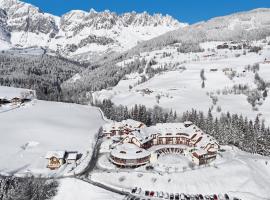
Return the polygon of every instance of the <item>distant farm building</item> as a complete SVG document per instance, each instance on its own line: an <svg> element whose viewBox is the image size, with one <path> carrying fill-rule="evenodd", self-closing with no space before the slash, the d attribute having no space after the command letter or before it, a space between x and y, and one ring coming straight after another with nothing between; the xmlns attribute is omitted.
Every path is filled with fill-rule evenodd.
<svg viewBox="0 0 270 200"><path fill-rule="evenodd" d="M31 91L22 92L19 94L15 94L17 95L12 94L8 96L0 97L0 105L10 104L13 105L20 105L24 103L29 102L34 99L36 94L35 95L35 91L29 90Z"/></svg>
<svg viewBox="0 0 270 200"><path fill-rule="evenodd" d="M11 99L11 103L17 104L18 102L18 104L21 103L22 103L22 99L19 97L15 97Z"/></svg>

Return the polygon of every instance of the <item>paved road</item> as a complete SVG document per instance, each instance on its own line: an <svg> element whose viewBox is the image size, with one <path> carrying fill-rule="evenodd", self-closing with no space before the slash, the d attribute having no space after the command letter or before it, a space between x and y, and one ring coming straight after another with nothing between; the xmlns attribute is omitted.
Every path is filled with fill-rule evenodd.
<svg viewBox="0 0 270 200"><path fill-rule="evenodd" d="M102 141L103 140L98 138L93 149L93 151L91 159L88 165L84 170L84 171L77 175L80 176L88 177L89 175L94 169L96 165L98 159L100 147L102 142Z"/></svg>
<svg viewBox="0 0 270 200"><path fill-rule="evenodd" d="M101 138L101 136L102 132L100 130L98 133L96 142L94 146L92 156L90 161L88 165L84 170L84 171L79 174L75 175L75 178L104 189L124 196L123 198L127 198L130 194L129 192L124 191L120 189L114 188L106 185L99 182L93 181L91 178L91 172L95 169L99 155L100 147L102 143L103 138ZM104 121L109 122L110 122L104 115L104 114L101 109L98 108L102 117Z"/></svg>

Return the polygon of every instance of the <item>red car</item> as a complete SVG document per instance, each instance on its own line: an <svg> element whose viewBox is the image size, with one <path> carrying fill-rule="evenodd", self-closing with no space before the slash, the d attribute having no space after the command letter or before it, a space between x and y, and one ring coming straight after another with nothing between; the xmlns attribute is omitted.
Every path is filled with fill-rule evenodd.
<svg viewBox="0 0 270 200"><path fill-rule="evenodd" d="M218 200L218 198L216 194L213 195L214 200Z"/></svg>
<svg viewBox="0 0 270 200"><path fill-rule="evenodd" d="M149 195L149 196L153 197L154 195L154 191L151 191Z"/></svg>

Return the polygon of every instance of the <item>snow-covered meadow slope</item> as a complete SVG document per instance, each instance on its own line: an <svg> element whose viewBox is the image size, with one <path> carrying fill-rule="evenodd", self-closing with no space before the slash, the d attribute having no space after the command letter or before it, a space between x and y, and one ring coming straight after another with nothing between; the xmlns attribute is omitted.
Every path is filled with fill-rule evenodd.
<svg viewBox="0 0 270 200"><path fill-rule="evenodd" d="M61 150L72 151L77 151L82 154L81 162L82 166L78 165L78 172L84 168L88 163L95 140L96 135L100 127L105 123L99 110L95 107L64 103L35 100L25 103L17 107L10 106L11 109L4 109L7 111L2 113L0 108L0 169L0 174L7 175L21 175L30 174L46 176L49 175L64 175L69 174L69 170L71 170L71 166L64 165L59 170L53 171L46 168L47 162L45 158L47 151ZM19 95L20 92L25 91L22 89L0 87L0 92L1 96Z"/></svg>
<svg viewBox="0 0 270 200"><path fill-rule="evenodd" d="M73 200L77 199L82 200L87 200L91 199L100 200L120 200L124 198L123 196L92 185L86 182L84 182L80 180L72 178L65 178L60 181L60 185L58 189L57 195L52 199L55 200Z"/></svg>
<svg viewBox="0 0 270 200"><path fill-rule="evenodd" d="M237 42L232 41L222 42L210 42L200 43L200 47L204 52L194 52L183 53L180 44L167 45L159 50L149 51L145 52L122 61L117 64L121 69L131 65L142 65L143 70L139 72L128 74L114 87L104 90L94 92L93 96L95 100L110 99L117 105L121 104L131 107L135 104L143 104L149 107L156 105L166 108L175 110L180 113L193 109L201 110L207 112L209 107L216 116L223 112L237 113L252 119L258 116L266 121L269 126L270 122L270 106L268 94L265 98L265 94L269 93L270 73L270 46L267 40L249 42ZM253 47L258 47L263 49L257 53L251 52ZM222 48L218 45L223 45L228 43L228 48ZM247 48L242 47L247 43L251 47ZM263 88L261 88L261 82L265 82ZM255 98L253 107L251 98ZM233 49L240 45L241 49ZM201 74L203 72L203 79Z"/></svg>

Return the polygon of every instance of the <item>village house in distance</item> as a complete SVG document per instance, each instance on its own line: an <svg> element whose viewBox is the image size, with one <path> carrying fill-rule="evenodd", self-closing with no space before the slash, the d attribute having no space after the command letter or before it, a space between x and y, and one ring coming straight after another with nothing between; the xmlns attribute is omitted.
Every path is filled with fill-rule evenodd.
<svg viewBox="0 0 270 200"><path fill-rule="evenodd" d="M4 95L0 93L0 108L2 107L3 110L3 107L10 108L22 105L23 104L32 101L36 96L35 91L31 90L28 91L22 92L19 94L15 94L11 93L7 95L6 94Z"/></svg>
<svg viewBox="0 0 270 200"><path fill-rule="evenodd" d="M103 130L103 137L109 139L119 139L114 142L113 143L110 148L110 152L108 157L110 162L119 167L128 167L135 168L156 161L162 153L177 153L188 158L192 162L197 165L207 164L216 159L217 153L219 149L219 145L215 139L201 130L201 129L191 122L187 121L182 123L166 123L162 124L160 123L154 126L147 127L143 123L128 119L121 122L113 122L113 123L104 125Z"/></svg>

